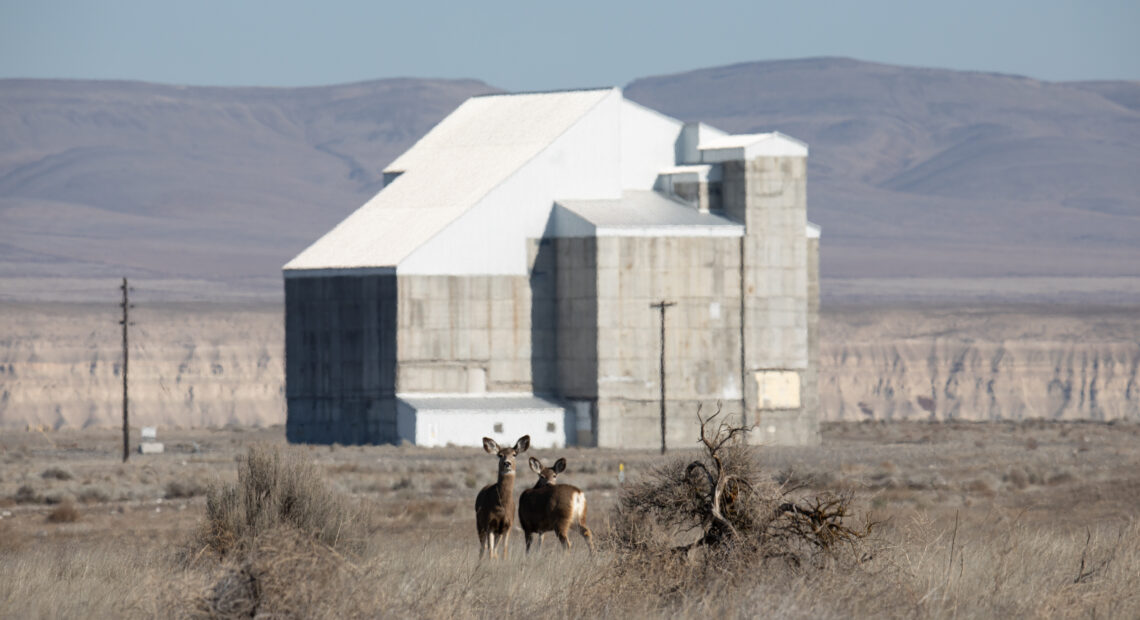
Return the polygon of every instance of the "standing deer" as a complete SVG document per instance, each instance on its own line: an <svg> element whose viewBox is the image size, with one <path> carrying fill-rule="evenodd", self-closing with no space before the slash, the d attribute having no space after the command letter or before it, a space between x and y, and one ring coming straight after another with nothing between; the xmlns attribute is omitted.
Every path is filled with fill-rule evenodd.
<svg viewBox="0 0 1140 620"><path fill-rule="evenodd" d="M486 551L491 559L496 558L496 545L501 542L503 558L507 559L510 533L513 523L514 504L513 489L516 474L515 457L528 449L530 441L529 434L520 438L513 447L501 447L492 439L483 437L483 446L485 451L498 456L498 481L485 487L477 495L475 505L477 530L480 542L480 560Z"/></svg>
<svg viewBox="0 0 1140 620"><path fill-rule="evenodd" d="M533 537L537 532L540 549L544 533L553 530L567 552L571 547L567 534L574 523L593 553L594 549L591 533L585 522L587 509L585 494L575 486L556 483L557 475L566 469L566 458L559 458L550 469L544 467L539 459L532 456L529 460L530 469L540 476L534 487L523 491L519 499L519 520L525 534L526 548L529 553Z"/></svg>

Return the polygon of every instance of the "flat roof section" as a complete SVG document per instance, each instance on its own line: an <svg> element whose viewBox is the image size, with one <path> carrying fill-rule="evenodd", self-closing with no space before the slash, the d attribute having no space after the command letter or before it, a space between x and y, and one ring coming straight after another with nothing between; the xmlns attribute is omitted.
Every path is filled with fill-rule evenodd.
<svg viewBox="0 0 1140 620"><path fill-rule="evenodd" d="M621 199L609 200L557 200L550 237L623 236L716 236L739 237L744 235L744 226L723 216L701 212L692 206L655 191L625 191Z"/></svg>

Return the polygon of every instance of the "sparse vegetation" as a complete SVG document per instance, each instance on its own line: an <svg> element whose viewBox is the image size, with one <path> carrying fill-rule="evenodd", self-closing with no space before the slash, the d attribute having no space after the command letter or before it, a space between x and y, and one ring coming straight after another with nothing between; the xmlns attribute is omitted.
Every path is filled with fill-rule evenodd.
<svg viewBox="0 0 1140 620"><path fill-rule="evenodd" d="M18 504L42 503L43 498L31 485L23 484L17 490L13 496L13 500Z"/></svg>
<svg viewBox="0 0 1140 620"><path fill-rule="evenodd" d="M71 501L63 501L47 514L46 520L51 523L68 523L77 521L80 516L79 512Z"/></svg>
<svg viewBox="0 0 1140 620"><path fill-rule="evenodd" d="M170 432L170 441L197 442L203 451L119 463L116 433L86 432L82 443L105 452L74 454L39 443L28 459L5 469L0 496L12 503L0 508L0 597L5 617L233 617L245 615L321 618L386 617L454 618L502 615L506 602L511 616L578 617L963 617L1140 617L1140 522L1134 517L1140 497L1140 426L1083 424L827 424L822 448L745 450L755 466L753 484L766 506L788 502L826 512L828 497L848 501L843 523L854 530L868 510L889 518L855 546L820 552L812 543L795 547L801 565L776 557L754 562L731 542L671 551L705 537L707 526L638 532L658 553L634 551L620 543L619 499L653 479L651 472L679 462L679 476L694 461L708 462L708 451L678 451L665 460L654 452L566 449L538 456L566 456L571 465L560 479L585 491L599 552L563 554L552 544L525 558L521 533L515 533L509 562L479 565L470 475L478 488L491 481L481 450L372 447L286 447L280 430ZM168 481L212 479L211 489L274 489L253 513L271 516L284 487L313 498L327 493L353 515L349 545L332 545L280 515L255 520L223 555L207 548L198 528L207 522L207 495L163 499ZM22 485L33 498L48 493L81 497L87 478L111 497L75 505L82 515L74 526L45 524L47 514L60 507L12 501ZM52 465L83 473L84 485L40 477ZM256 442L255 472L272 472L275 452L279 485L254 484L274 476L242 474ZM334 522L340 512L310 512L312 523ZM724 471L733 472L734 446L725 444ZM707 499L709 486L694 475L690 484ZM10 453L23 435L0 435ZM626 484L615 487L619 462L625 464ZM80 436L61 433L52 437L61 446ZM244 524L244 500L229 505ZM974 480L983 480L993 493L970 490ZM433 488L434 480L454 479L454 488ZM1038 449L1024 450L1028 437L1038 437ZM786 544L770 533L768 550ZM291 476L279 474L293 465L306 472ZM722 515L735 520L737 513L725 505ZM1095 447L1080 453L1081 441Z"/></svg>
<svg viewBox="0 0 1140 620"><path fill-rule="evenodd" d="M611 533L619 551L618 572L658 577L657 594L682 592L692 596L708 590L712 583L725 590L753 585L757 571L778 573L807 566L834 566L838 559L848 568L871 555L863 551L862 541L871 527L854 528L848 522L853 501L852 495L826 492L798 499L792 495L800 488L777 484L760 464L756 448L741 442L749 429L719 420L720 409L707 418L701 418L700 442L702 450L697 459L675 458L650 470L642 479L621 491Z"/></svg>
<svg viewBox="0 0 1140 620"><path fill-rule="evenodd" d="M183 480L178 479L169 481L165 486L164 498L168 499L189 498L204 495L207 491L206 487L195 480Z"/></svg>
<svg viewBox="0 0 1140 620"><path fill-rule="evenodd" d="M73 479L74 475L68 470L58 467L52 467L42 472L41 477L45 479L52 479L64 481Z"/></svg>
<svg viewBox="0 0 1140 620"><path fill-rule="evenodd" d="M207 491L205 518L193 546L209 550L221 557L235 550L248 551L254 547L264 533L281 529L290 530L336 550L352 549L360 545L364 537L360 510L351 500L332 488L316 465L295 450L282 450L261 445L252 445L238 465L238 479L236 484L223 483Z"/></svg>

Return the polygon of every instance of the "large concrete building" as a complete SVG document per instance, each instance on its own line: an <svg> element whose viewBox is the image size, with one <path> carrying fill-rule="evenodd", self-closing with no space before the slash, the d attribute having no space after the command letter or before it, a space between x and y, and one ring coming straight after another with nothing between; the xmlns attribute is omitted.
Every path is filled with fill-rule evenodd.
<svg viewBox="0 0 1140 620"><path fill-rule="evenodd" d="M509 442L528 432L536 446L658 447L664 436L670 447L692 447L697 435L697 406L709 411L720 401L732 418L753 427L752 442L808 445L818 442L817 342L819 229L806 220L806 145L779 133L729 135L701 123L684 123L624 99L619 89L479 96L464 103L385 170L385 188L285 266L288 437L291 441L338 443L411 442L423 445L478 445L484 435ZM671 303L664 312L665 421L661 418L661 302Z"/></svg>

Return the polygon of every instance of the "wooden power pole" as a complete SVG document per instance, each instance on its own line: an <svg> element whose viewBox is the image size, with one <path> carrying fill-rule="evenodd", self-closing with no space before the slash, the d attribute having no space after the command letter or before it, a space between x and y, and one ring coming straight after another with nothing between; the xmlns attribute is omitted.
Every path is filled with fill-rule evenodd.
<svg viewBox="0 0 1140 620"><path fill-rule="evenodd" d="M127 462L129 458L129 425L128 392L128 363L129 359L128 338L129 316L129 290L127 278L124 277L121 285L122 295L122 318L121 322L122 328L122 357L123 397L122 401L123 407L123 463Z"/></svg>
<svg viewBox="0 0 1140 620"><path fill-rule="evenodd" d="M665 364L666 320L666 309L677 304L663 300L649 306L660 310L660 414L661 436L661 453L665 455L666 449L666 368Z"/></svg>

